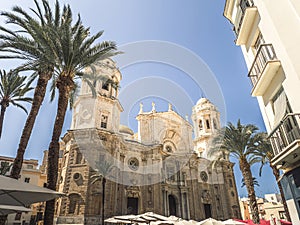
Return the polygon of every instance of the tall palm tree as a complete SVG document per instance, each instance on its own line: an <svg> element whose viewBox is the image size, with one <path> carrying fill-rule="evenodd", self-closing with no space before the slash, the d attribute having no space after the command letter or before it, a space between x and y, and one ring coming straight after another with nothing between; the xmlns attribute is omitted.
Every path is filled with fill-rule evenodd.
<svg viewBox="0 0 300 225"><path fill-rule="evenodd" d="M111 176L112 169L115 167L110 163L106 161L99 161L96 163L97 167L98 174L91 176L91 183L93 184L97 182L98 181L102 181L102 219L102 224L104 224L105 214L105 196L106 178L109 176Z"/></svg>
<svg viewBox="0 0 300 225"><path fill-rule="evenodd" d="M27 84L25 83L26 77L23 77L19 76L17 71L11 71L7 74L5 71L1 72L0 70L0 103L1 107L0 122L0 138L1 136L2 130L5 112L7 108L10 104L17 106L24 110L27 114L27 111L19 102L23 101L32 103L32 99L28 97L24 97L25 94L33 88L29 87L31 83L31 81L27 82ZM0 225L4 224L8 216L4 215L0 215Z"/></svg>
<svg viewBox="0 0 300 225"><path fill-rule="evenodd" d="M56 41L55 50L58 60L55 70L56 78L54 79L55 85L58 90L58 104L55 121L50 144L48 150L48 169L47 178L48 188L55 190L56 186L58 169L59 145L59 139L61 134L69 99L76 86L75 83L75 79L83 76L82 69L98 61L117 54L116 49L116 44L110 41L106 41L96 44L94 43L102 36L103 31L100 32L90 37L90 29L83 26L81 22L80 17L74 25L72 25L72 12L70 6L68 5L63 8L61 25L59 31L52 29L52 36ZM55 200L51 200L46 203L46 210L44 220L44 225L49 225L53 223Z"/></svg>
<svg viewBox="0 0 300 225"><path fill-rule="evenodd" d="M10 71L8 74L4 69L2 73L0 70L0 104L1 108L0 119L0 139L1 137L2 131L4 118L7 107L11 104L15 106L19 107L25 111L27 113L26 107L22 106L20 102L27 102L31 103L32 102L32 98L28 97L24 97L26 93L33 89L30 87L31 83L32 82L26 82L26 78L25 76L21 76L15 71Z"/></svg>
<svg viewBox="0 0 300 225"><path fill-rule="evenodd" d="M9 30L4 27L0 27L3 34L0 34L0 51L6 53L5 55L1 55L0 58L21 59L26 61L17 69L24 70L31 70L35 71L34 75L38 76L37 84L35 88L32 107L26 120L24 128L22 132L16 157L14 161L11 173L12 178L18 179L19 177L22 166L24 154L28 144L35 121L45 96L47 85L52 76L56 59L53 50L53 44L49 30L58 25L60 17L60 11L59 4L56 3L54 19L51 10L46 0L42 0L44 13L36 0L35 0L36 10L31 9L38 18L32 17L21 8L17 6L13 7L12 12L1 12L1 16L5 16L7 23L13 24L18 26L18 31Z"/></svg>
<svg viewBox="0 0 300 225"><path fill-rule="evenodd" d="M287 221L291 221L290 215L288 209L283 190L282 186L279 180L280 176L280 172L278 168L271 163L271 161L274 156L274 155L271 144L267 138L267 134L265 133L261 133L261 139L258 150L259 150L256 154L261 157L261 166L259 172L259 176L263 175L262 174L262 169L264 165L269 164L269 165L271 168L280 192L282 200L282 204L283 204L286 216Z"/></svg>
<svg viewBox="0 0 300 225"><path fill-rule="evenodd" d="M259 215L258 208L254 186L254 182L251 170L251 166L255 163L260 161L260 157L255 154L257 151L257 147L259 140L260 135L257 133L258 129L255 125L250 124L242 125L239 119L236 126L229 122L227 126L222 130L219 131L217 135L213 138L212 145L213 145L209 153L210 155L222 158L228 154L233 157L237 159L239 163L239 167L242 174L247 191L250 202L250 206L252 213L252 218L255 224L259 224Z"/></svg>

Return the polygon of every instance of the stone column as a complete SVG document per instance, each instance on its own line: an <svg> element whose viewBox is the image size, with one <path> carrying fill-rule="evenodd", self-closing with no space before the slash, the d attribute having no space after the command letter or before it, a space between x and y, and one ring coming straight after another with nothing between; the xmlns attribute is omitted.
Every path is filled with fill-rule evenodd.
<svg viewBox="0 0 300 225"><path fill-rule="evenodd" d="M180 203L181 209L181 217L184 219L186 219L186 214L185 216L186 212L185 214L184 200L182 191L180 189L180 201L181 205Z"/></svg>
<svg viewBox="0 0 300 225"><path fill-rule="evenodd" d="M166 191L162 190L162 194L163 206L163 214L166 215L165 213L166 209L165 211L166 208L165 203L165 192Z"/></svg>
<svg viewBox="0 0 300 225"><path fill-rule="evenodd" d="M183 194L185 195L186 205L187 209L186 207L187 217L188 221L190 218L190 212L189 201L188 194L187 193Z"/></svg>

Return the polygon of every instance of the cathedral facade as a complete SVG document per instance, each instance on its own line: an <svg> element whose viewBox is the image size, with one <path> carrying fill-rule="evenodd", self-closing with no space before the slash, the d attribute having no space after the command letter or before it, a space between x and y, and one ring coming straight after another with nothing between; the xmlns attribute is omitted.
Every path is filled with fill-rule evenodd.
<svg viewBox="0 0 300 225"><path fill-rule="evenodd" d="M102 78L91 81L83 81L80 94L75 102L71 128L64 136L61 145L61 156L58 187L58 191L65 192L66 196L58 200L56 207L57 224L101 224L102 219L117 215L132 214L138 214L150 211L167 216L172 215L188 219L201 220L211 217L218 219L241 218L233 170L233 164L227 158L214 166L207 153L210 138L215 131L220 128L220 122L219 113L214 105L206 98L201 98L192 109L192 124L173 110L171 103L165 112L157 112L153 102L151 111L144 112L142 103L137 118L138 124L138 132L134 133L129 127L120 124L120 114L123 110L122 106L118 99L118 85L123 77L112 60L108 59L87 69L86 72L97 78L100 73ZM89 88L91 84L95 87L96 93Z"/></svg>

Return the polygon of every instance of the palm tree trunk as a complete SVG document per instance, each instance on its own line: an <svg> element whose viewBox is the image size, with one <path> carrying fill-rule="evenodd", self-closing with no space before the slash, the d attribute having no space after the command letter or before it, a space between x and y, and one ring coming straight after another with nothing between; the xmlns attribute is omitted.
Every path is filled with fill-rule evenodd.
<svg viewBox="0 0 300 225"><path fill-rule="evenodd" d="M53 130L52 137L49 147L48 158L47 181L47 186L49 189L56 190L58 171L59 147L59 140L61 135L65 117L66 111L67 110L70 93L73 87L67 85L68 79L64 79L57 82L57 87L59 91L58 105L56 117ZM44 225L53 225L55 205L55 199L49 201L47 201L46 204L44 220Z"/></svg>
<svg viewBox="0 0 300 225"><path fill-rule="evenodd" d="M241 158L239 163L240 165L240 169L242 173L247 190L250 203L250 207L252 214L252 219L255 224L259 224L260 222L259 216L258 207L256 199L255 191L254 186L252 174L249 163L246 160L246 159Z"/></svg>
<svg viewBox="0 0 300 225"><path fill-rule="evenodd" d="M30 112L28 116L24 127L22 133L18 148L16 157L14 161L10 176L11 178L18 179L21 171L24 155L26 149L32 132L35 121L45 96L47 85L52 75L52 70L51 72L40 74L36 85L34 94L33 101Z"/></svg>
<svg viewBox="0 0 300 225"><path fill-rule="evenodd" d="M105 193L106 179L107 178L103 177L102 186L102 225L104 225L105 213Z"/></svg>
<svg viewBox="0 0 300 225"><path fill-rule="evenodd" d="M280 175L279 170L278 168L270 163L270 167L272 168L273 175L274 175L280 192L282 200L282 204L283 204L286 216L286 219L289 221L291 221L290 215L288 209L286 201L283 190L282 186L279 180Z"/></svg>
<svg viewBox="0 0 300 225"><path fill-rule="evenodd" d="M5 112L7 107L5 103L3 103L2 105L1 103L1 107L0 122L0 139L1 137L2 131L4 118Z"/></svg>

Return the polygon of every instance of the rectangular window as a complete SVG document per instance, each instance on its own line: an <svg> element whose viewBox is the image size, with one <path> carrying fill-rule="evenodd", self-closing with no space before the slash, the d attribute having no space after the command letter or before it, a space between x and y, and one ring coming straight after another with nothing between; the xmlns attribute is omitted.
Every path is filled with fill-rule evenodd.
<svg viewBox="0 0 300 225"><path fill-rule="evenodd" d="M266 44L265 43L264 39L261 33L259 33L259 34L252 47L251 47L253 55L254 55L254 57L257 55L259 48L262 44ZM259 60L256 62L261 64L262 62L261 63L260 59L256 59ZM256 69L255 66L254 69Z"/></svg>
<svg viewBox="0 0 300 225"><path fill-rule="evenodd" d="M254 47L257 51L258 49L260 46L260 45L265 43L265 39L264 41L262 34L260 32L255 42Z"/></svg>
<svg viewBox="0 0 300 225"><path fill-rule="evenodd" d="M27 169L33 169L33 165L29 165L31 164L27 165Z"/></svg>

